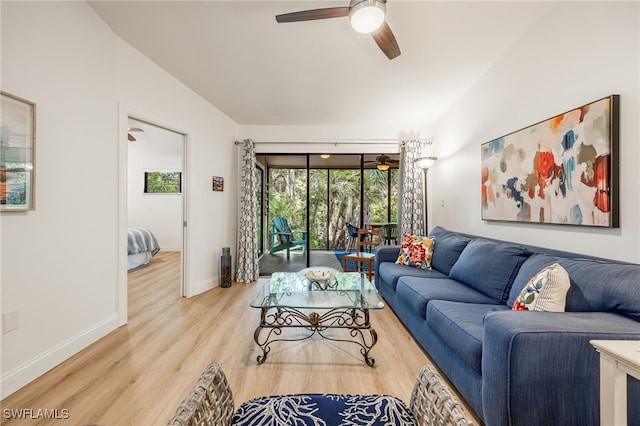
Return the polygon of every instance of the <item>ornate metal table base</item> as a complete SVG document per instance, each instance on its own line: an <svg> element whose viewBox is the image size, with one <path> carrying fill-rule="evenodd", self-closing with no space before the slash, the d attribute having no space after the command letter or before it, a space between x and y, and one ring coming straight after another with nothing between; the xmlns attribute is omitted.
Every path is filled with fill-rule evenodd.
<svg viewBox="0 0 640 426"><path fill-rule="evenodd" d="M360 351L367 365L372 367L376 361L368 355L377 342L377 333L370 323L369 318L369 310L361 308L342 308L326 310L322 313L312 312L308 314L299 309L281 307L277 308L263 307L261 311L261 321L254 333L254 339L256 343L263 351L262 355L258 355L257 360L259 364L264 363L270 350L270 345L275 342L282 341L297 341L309 339L315 334L328 340L354 343L360 346ZM286 328L299 328L308 330L310 334L300 337L282 337L282 330ZM348 329L351 339L334 337L324 333L329 329ZM266 330L266 335L261 339L262 330ZM369 337L365 336L368 330Z"/></svg>

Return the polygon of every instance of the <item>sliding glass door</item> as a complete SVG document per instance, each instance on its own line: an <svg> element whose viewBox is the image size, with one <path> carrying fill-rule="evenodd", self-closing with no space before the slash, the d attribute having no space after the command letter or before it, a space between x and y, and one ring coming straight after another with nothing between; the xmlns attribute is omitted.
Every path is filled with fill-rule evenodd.
<svg viewBox="0 0 640 426"><path fill-rule="evenodd" d="M346 168L329 168L330 164L337 165L335 159L332 163L323 164L312 159L311 164L318 164L317 168L310 170L309 195L310 213L310 230L315 231L317 237L311 236L311 250L329 250L344 249L347 237L346 230L346 223L356 224L360 222L361 180L360 168L354 168L353 164L360 164L360 155L342 156L339 161L343 164L352 164ZM323 169L318 167L324 165Z"/></svg>
<svg viewBox="0 0 640 426"><path fill-rule="evenodd" d="M268 241L268 254L284 257L287 262L299 263L303 265L307 265L308 243L310 233L308 229L308 210L307 155L297 156L266 156L268 165L267 172L267 190L266 201L267 207L266 218Z"/></svg>
<svg viewBox="0 0 640 426"><path fill-rule="evenodd" d="M309 226L310 230L309 245L311 249L323 248L328 247L330 236L330 229L328 225L329 212L330 208L327 196L329 187L328 170L324 169L311 169L309 172Z"/></svg>
<svg viewBox="0 0 640 426"><path fill-rule="evenodd" d="M341 268L339 255L344 253L346 247L354 245L352 239L347 230L347 223L359 228L369 224L397 222L397 193L398 171L397 166L380 171L376 166L375 155L351 154L333 154L329 156L316 154L301 155L274 154L257 157L257 161L265 171L264 217L264 255L261 261L261 274L267 274L279 270L298 270L308 266L325 266ZM291 230L291 236L285 236L278 227L284 224Z"/></svg>
<svg viewBox="0 0 640 426"><path fill-rule="evenodd" d="M364 223L393 223L397 222L398 210L398 193L399 171L397 168L390 168L384 171L373 169L367 169L363 171L364 175Z"/></svg>

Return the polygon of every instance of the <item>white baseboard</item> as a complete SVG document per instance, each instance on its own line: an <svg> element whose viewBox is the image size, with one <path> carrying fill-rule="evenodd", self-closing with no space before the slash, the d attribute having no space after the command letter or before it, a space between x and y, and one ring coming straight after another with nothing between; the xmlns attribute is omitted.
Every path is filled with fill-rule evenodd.
<svg viewBox="0 0 640 426"><path fill-rule="evenodd" d="M186 296L187 297L191 297L199 294L218 286L220 284L214 279L208 279L195 284L190 290Z"/></svg>
<svg viewBox="0 0 640 426"><path fill-rule="evenodd" d="M177 252L181 252L182 250L182 246L162 246L161 249L161 251L166 252L166 251Z"/></svg>
<svg viewBox="0 0 640 426"><path fill-rule="evenodd" d="M118 327L118 316L114 314L104 320L53 347L47 351L16 368L4 374L0 378L0 401L31 382L53 368L103 337L114 330Z"/></svg>

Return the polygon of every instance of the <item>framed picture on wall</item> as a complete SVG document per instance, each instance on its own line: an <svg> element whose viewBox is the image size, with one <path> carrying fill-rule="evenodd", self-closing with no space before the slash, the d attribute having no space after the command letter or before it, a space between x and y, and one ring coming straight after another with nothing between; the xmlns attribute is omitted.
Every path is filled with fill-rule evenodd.
<svg viewBox="0 0 640 426"><path fill-rule="evenodd" d="M218 192L220 192L224 190L224 179L223 177L213 176L212 179L212 190Z"/></svg>
<svg viewBox="0 0 640 426"><path fill-rule="evenodd" d="M35 146L36 120L35 116L36 104L5 92L0 92L1 98L0 114L1 118L0 137L0 211L20 211L33 210L35 206L34 184L35 180Z"/></svg>
<svg viewBox="0 0 640 426"><path fill-rule="evenodd" d="M619 227L618 196L619 164L618 160L619 106L619 95L611 95L485 143L481 145L482 219L534 223L564 224L601 227Z"/></svg>

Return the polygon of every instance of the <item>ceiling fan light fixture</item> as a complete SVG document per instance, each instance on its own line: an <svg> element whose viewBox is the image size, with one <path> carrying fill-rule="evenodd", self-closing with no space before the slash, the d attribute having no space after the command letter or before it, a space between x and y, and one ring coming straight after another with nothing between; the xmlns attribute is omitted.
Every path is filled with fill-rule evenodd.
<svg viewBox="0 0 640 426"><path fill-rule="evenodd" d="M382 25L385 19L386 3L379 0L363 0L350 7L349 15L350 21L352 27L358 32L367 34L375 31Z"/></svg>
<svg viewBox="0 0 640 426"><path fill-rule="evenodd" d="M320 154L320 156L322 159L326 159L330 158L330 154Z"/></svg>
<svg viewBox="0 0 640 426"><path fill-rule="evenodd" d="M376 166L378 170L385 171L389 169L390 167L390 165L385 163L379 163L381 164L377 164L377 166Z"/></svg>

